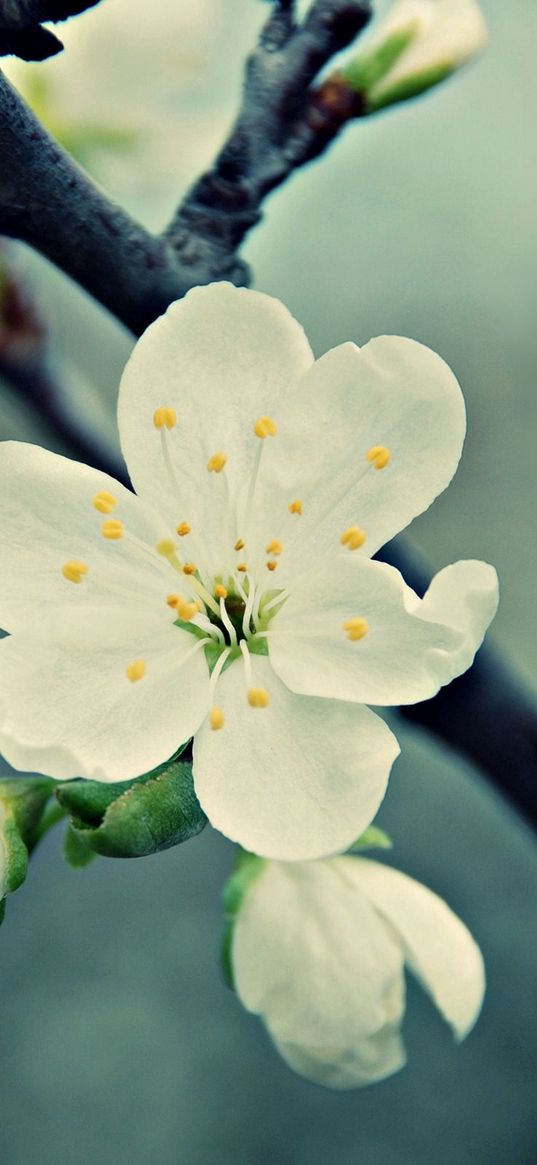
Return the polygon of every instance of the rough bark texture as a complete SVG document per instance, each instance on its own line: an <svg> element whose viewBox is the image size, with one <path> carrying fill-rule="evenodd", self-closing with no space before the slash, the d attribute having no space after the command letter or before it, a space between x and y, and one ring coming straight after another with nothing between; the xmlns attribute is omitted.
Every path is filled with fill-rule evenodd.
<svg viewBox="0 0 537 1165"><path fill-rule="evenodd" d="M42 22L53 22L62 21L95 5L100 0L0 0L0 55L15 55L25 60L41 61L59 52L63 47L61 41L49 30L42 27Z"/></svg>

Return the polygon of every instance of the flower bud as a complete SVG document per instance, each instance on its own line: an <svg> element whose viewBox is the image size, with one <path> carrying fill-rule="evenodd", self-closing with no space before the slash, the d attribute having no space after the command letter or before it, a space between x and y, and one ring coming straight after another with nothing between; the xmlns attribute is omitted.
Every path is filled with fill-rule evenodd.
<svg viewBox="0 0 537 1165"><path fill-rule="evenodd" d="M387 106L416 96L444 80L478 53L486 42L487 32L484 17L476 0L396 0L366 52L352 60L344 71L344 76L352 88L363 96L367 112L372 112Z"/></svg>
<svg viewBox="0 0 537 1165"><path fill-rule="evenodd" d="M207 821L194 793L191 766L185 762L173 761L132 782L104 783L79 779L64 783L57 788L56 794L60 803L71 815L71 823L65 857L75 865L84 865L84 848L88 851L88 861L92 852L114 858L131 858L149 855L179 844L200 833Z"/></svg>

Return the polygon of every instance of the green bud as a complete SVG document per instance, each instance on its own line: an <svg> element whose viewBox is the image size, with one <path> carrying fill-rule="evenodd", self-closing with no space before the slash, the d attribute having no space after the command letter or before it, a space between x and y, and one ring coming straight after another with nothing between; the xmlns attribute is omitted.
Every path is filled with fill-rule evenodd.
<svg viewBox="0 0 537 1165"><path fill-rule="evenodd" d="M207 821L194 792L191 766L187 763L174 760L133 781L109 784L79 779L64 783L57 788L56 795L60 803L71 815L71 830L65 841L66 858L74 865L85 865L89 859L86 850L109 857L128 858L146 856L177 845L200 833Z"/></svg>
<svg viewBox="0 0 537 1165"><path fill-rule="evenodd" d="M238 850L235 860L234 869L223 890L222 897L226 918L221 947L221 962L226 984L234 990L234 982L232 960L232 948L234 923L239 913L246 894L253 882L263 870L265 863L265 859L243 850Z"/></svg>

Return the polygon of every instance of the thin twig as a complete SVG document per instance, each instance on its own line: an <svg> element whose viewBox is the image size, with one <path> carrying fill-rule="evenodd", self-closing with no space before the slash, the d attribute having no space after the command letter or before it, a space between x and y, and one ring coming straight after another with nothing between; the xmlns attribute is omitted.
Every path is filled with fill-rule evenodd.
<svg viewBox="0 0 537 1165"><path fill-rule="evenodd" d="M48 29L42 27L43 22L53 22L62 21L95 5L99 0L0 0L0 55L15 55L25 60L41 61L61 51L63 46L60 40Z"/></svg>

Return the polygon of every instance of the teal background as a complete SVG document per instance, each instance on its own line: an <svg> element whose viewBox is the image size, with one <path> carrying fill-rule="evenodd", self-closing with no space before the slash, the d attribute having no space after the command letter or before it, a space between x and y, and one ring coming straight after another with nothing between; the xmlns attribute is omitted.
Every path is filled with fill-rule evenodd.
<svg viewBox="0 0 537 1165"><path fill-rule="evenodd" d="M457 1049L427 999L410 983L406 1033L409 1067L384 1084L343 1096L323 1091L295 1077L275 1055L263 1030L223 985L219 971L220 889L232 860L232 846L210 830L180 849L132 863L99 859L85 872L70 871L61 861L58 830L35 857L28 883L11 899L0 937L0 1157L8 1165L147 1165L356 1165L532 1165L535 1159L535 1056L537 1029L535 914L537 875L533 837L472 768L422 734L397 727L403 748L378 822L395 836L394 862L445 896L473 930L485 954L489 984L483 1016L467 1042ZM297 177L270 200L265 220L245 248L260 288L280 296L303 322L318 352L351 337L361 343L381 332L405 333L425 342L447 358L462 382L469 412L468 439L460 471L448 492L413 526L412 536L436 569L459 557L484 557L498 567L503 595L494 633L535 691L537 674L535 380L536 184L535 145L537 11L533 0L482 0L492 36L488 52L473 68L421 101L350 128L325 159ZM113 441L113 397L130 341L118 326L47 266L22 253L20 261L45 293L56 345L67 349L77 374L94 382L103 410L103 431ZM252 0L230 3L222 43L232 73L262 9ZM6 394L1 436L51 441L22 405ZM158 212L164 220L174 201L166 190ZM234 94L215 88L211 100L232 103ZM155 214L154 204L141 207L148 222ZM98 21L99 8L83 19Z"/></svg>

